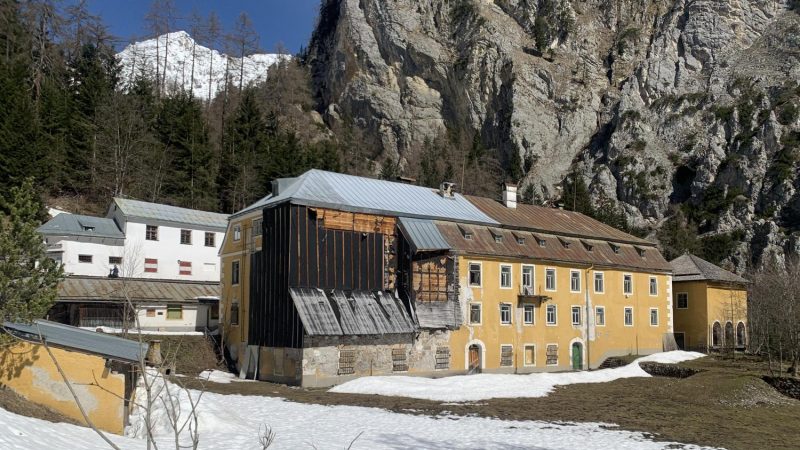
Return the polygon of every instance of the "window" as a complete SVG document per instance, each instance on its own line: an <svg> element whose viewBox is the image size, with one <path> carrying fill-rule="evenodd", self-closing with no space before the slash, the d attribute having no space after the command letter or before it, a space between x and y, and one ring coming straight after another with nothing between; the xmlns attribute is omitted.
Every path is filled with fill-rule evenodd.
<svg viewBox="0 0 800 450"><path fill-rule="evenodd" d="M631 307L625 307L624 310L624 325L627 326L633 326L633 308Z"/></svg>
<svg viewBox="0 0 800 450"><path fill-rule="evenodd" d="M546 310L546 321L547 325L555 325L557 322L557 309L556 305L547 305Z"/></svg>
<svg viewBox="0 0 800 450"><path fill-rule="evenodd" d="M122 257L116 256L109 256L108 261L110 265L121 265L122 263Z"/></svg>
<svg viewBox="0 0 800 450"><path fill-rule="evenodd" d="M79 263L92 263L93 259L93 256L91 255L87 255L83 254L85 255L78 255L78 259Z"/></svg>
<svg viewBox="0 0 800 450"><path fill-rule="evenodd" d="M684 292L679 292L681 293L677 293L677 303L676 308L679 309L687 309L688 307L688 293Z"/></svg>
<svg viewBox="0 0 800 450"><path fill-rule="evenodd" d="M509 345L501 345L501 354L500 367L509 367L513 365L513 346Z"/></svg>
<svg viewBox="0 0 800 450"><path fill-rule="evenodd" d="M166 320L179 320L183 318L182 311L182 305L175 305L169 304L171 305L167 305L167 313Z"/></svg>
<svg viewBox="0 0 800 450"><path fill-rule="evenodd" d="M570 270L570 292L580 292L581 288L580 272L575 270Z"/></svg>
<svg viewBox="0 0 800 450"><path fill-rule="evenodd" d="M343 375L354 374L355 360L356 354L354 349L343 349L339 351L338 372L339 375Z"/></svg>
<svg viewBox="0 0 800 450"><path fill-rule="evenodd" d="M718 347L721 345L722 337L722 330L721 326L719 322L715 322L712 327L712 347Z"/></svg>
<svg viewBox="0 0 800 450"><path fill-rule="evenodd" d="M658 317L658 309L656 308L651 308L650 311L650 325L653 326L658 326L659 322Z"/></svg>
<svg viewBox="0 0 800 450"><path fill-rule="evenodd" d="M192 263L189 261L179 261L179 275L192 275Z"/></svg>
<svg viewBox="0 0 800 450"><path fill-rule="evenodd" d="M259 219L254 219L252 223L252 232L254 236L259 236L262 234L263 228L263 218L257 218Z"/></svg>
<svg viewBox="0 0 800 450"><path fill-rule="evenodd" d="M649 280L649 292L651 296L655 296L658 295L658 287L657 278L655 277L650 277Z"/></svg>
<svg viewBox="0 0 800 450"><path fill-rule="evenodd" d="M234 285L238 285L240 281L240 275L239 271L240 265L240 261L237 260L232 262L231 272L231 284Z"/></svg>
<svg viewBox="0 0 800 450"><path fill-rule="evenodd" d="M233 325L239 325L239 306L238 302L234 301L231 305L230 312L230 324Z"/></svg>
<svg viewBox="0 0 800 450"><path fill-rule="evenodd" d="M147 273L157 273L158 271L158 260L153 258L145 258L144 263L144 272Z"/></svg>
<svg viewBox="0 0 800 450"><path fill-rule="evenodd" d="M210 319L213 320L219 320L219 305L220 304L216 303L209 306L210 312Z"/></svg>
<svg viewBox="0 0 800 450"><path fill-rule="evenodd" d="M581 307L579 306L572 306L571 309L571 313L572 325L580 325L581 323Z"/></svg>
<svg viewBox="0 0 800 450"><path fill-rule="evenodd" d="M581 240L581 242L586 250L589 252L592 252L593 250L593 245L587 241Z"/></svg>
<svg viewBox="0 0 800 450"><path fill-rule="evenodd" d="M511 288L512 284L512 267L509 265L504 265L500 264L500 287L506 289Z"/></svg>
<svg viewBox="0 0 800 450"><path fill-rule="evenodd" d="M516 240L519 245L525 245L525 238L521 237L517 236L519 237L516 237Z"/></svg>
<svg viewBox="0 0 800 450"><path fill-rule="evenodd" d="M545 248L547 243L545 239L537 238L537 243L540 247Z"/></svg>
<svg viewBox="0 0 800 450"><path fill-rule="evenodd" d="M736 347L746 347L746 333L745 326L743 322L738 322L736 329Z"/></svg>
<svg viewBox="0 0 800 450"><path fill-rule="evenodd" d="M604 273L602 272L595 272L594 275L594 292L597 293L604 293Z"/></svg>
<svg viewBox="0 0 800 450"><path fill-rule="evenodd" d="M534 325L534 314L535 310L533 304L525 304L523 307L523 319L524 324L529 325Z"/></svg>
<svg viewBox="0 0 800 450"><path fill-rule="evenodd" d="M494 239L496 243L502 243L503 239L502 235L494 235Z"/></svg>
<svg viewBox="0 0 800 450"><path fill-rule="evenodd" d="M609 244L612 250L615 254L618 254L620 250L620 247L617 245L613 244Z"/></svg>
<svg viewBox="0 0 800 450"><path fill-rule="evenodd" d="M546 364L549 366L558 365L558 344L548 344L546 348Z"/></svg>
<svg viewBox="0 0 800 450"><path fill-rule="evenodd" d="M511 324L511 305L503 302L500 306L500 320L501 324Z"/></svg>
<svg viewBox="0 0 800 450"><path fill-rule="evenodd" d="M146 225L146 240L157 241L158 239L158 227L156 226L150 225Z"/></svg>
<svg viewBox="0 0 800 450"><path fill-rule="evenodd" d="M407 358L407 352L405 348L396 348L391 350L393 366L392 369L393 372L404 372L408 371Z"/></svg>
<svg viewBox="0 0 800 450"><path fill-rule="evenodd" d="M204 245L207 247L215 247L215 233L211 232L205 232L204 241Z"/></svg>
<svg viewBox="0 0 800 450"><path fill-rule="evenodd" d="M623 290L624 294L632 294L633 288L632 279L632 275L628 274L624 274L623 277Z"/></svg>
<svg viewBox="0 0 800 450"><path fill-rule="evenodd" d="M233 235L233 240L235 241L239 241L241 238L241 226L237 224L237 225L234 226Z"/></svg>
<svg viewBox="0 0 800 450"><path fill-rule="evenodd" d="M548 268L546 271L546 284L545 289L548 291L556 291L556 269L552 268Z"/></svg>
<svg viewBox="0 0 800 450"><path fill-rule="evenodd" d="M524 366L535 366L535 345L524 345Z"/></svg>
<svg viewBox="0 0 800 450"><path fill-rule="evenodd" d="M481 286L481 264L472 262L469 265L469 286Z"/></svg>
<svg viewBox="0 0 800 450"><path fill-rule="evenodd" d="M185 245L191 245L192 241L191 237L191 230L181 229L180 232L180 244Z"/></svg>
<svg viewBox="0 0 800 450"><path fill-rule="evenodd" d="M146 311L146 317L154 317L156 316L156 312L155 308L147 308Z"/></svg>
<svg viewBox="0 0 800 450"><path fill-rule="evenodd" d="M479 325L481 324L482 316L482 308L481 304L477 303L470 303L470 324Z"/></svg>
<svg viewBox="0 0 800 450"><path fill-rule="evenodd" d="M634 247L641 258L644 258L646 254L646 250L640 247Z"/></svg>
<svg viewBox="0 0 800 450"><path fill-rule="evenodd" d="M534 267L529 265L522 265L522 287L527 289L523 289L523 293L530 295L534 294L533 293L534 277Z"/></svg>
<svg viewBox="0 0 800 450"><path fill-rule="evenodd" d="M570 242L566 240L558 238L561 243L563 247L563 248L568 249L570 248Z"/></svg>
<svg viewBox="0 0 800 450"><path fill-rule="evenodd" d="M605 326L605 308L601 306L597 306L595 309L595 324L598 326Z"/></svg>
<svg viewBox="0 0 800 450"><path fill-rule="evenodd" d="M435 355L435 370L448 370L450 365L450 351L449 347L437 347Z"/></svg>
<svg viewBox="0 0 800 450"><path fill-rule="evenodd" d="M473 236L472 232L469 230L463 227L459 226L459 230L460 230L462 235L465 240L472 240Z"/></svg>

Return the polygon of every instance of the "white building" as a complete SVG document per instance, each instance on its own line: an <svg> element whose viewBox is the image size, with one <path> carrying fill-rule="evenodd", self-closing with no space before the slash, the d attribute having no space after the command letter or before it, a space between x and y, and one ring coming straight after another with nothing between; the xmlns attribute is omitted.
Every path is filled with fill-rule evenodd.
<svg viewBox="0 0 800 450"><path fill-rule="evenodd" d="M85 291L76 297L60 287L58 305L53 309L54 319L79 326L114 325L122 322L119 309L119 296L114 294L119 288L100 288L96 286L121 286L111 281L115 278L145 281L158 295L151 297L141 294L136 297L142 308L139 312L142 328L160 330L202 329L215 327L218 305L211 299L218 299L220 272L218 252L227 226L227 215L115 197L105 218L81 215L59 214L38 229L45 239L49 256L63 264L65 273L69 278L91 281L95 292ZM190 289L176 289L177 284L166 281L202 286L200 297L184 298L187 292L196 292ZM106 301L95 295L98 290L105 293Z"/></svg>

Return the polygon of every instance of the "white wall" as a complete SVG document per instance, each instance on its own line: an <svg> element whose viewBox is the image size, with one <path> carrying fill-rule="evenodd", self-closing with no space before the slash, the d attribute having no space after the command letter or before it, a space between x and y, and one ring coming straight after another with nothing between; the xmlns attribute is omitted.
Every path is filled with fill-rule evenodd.
<svg viewBox="0 0 800 450"><path fill-rule="evenodd" d="M218 320L213 320L209 323L208 321L210 304L183 304L182 319L167 319L167 309L166 305L144 305L138 306L138 313L139 323L142 330L151 331L201 331L206 328L213 329L218 326ZM154 310L154 317L148 317L147 315L148 309Z"/></svg>
<svg viewBox="0 0 800 450"><path fill-rule="evenodd" d="M122 245L112 245L110 240L70 237L47 237L48 255L55 259L59 257L64 267L65 274L70 275L99 276L107 276L113 265L109 263L109 256L123 256L124 249ZM79 255L92 255L92 263L79 263Z"/></svg>
<svg viewBox="0 0 800 450"><path fill-rule="evenodd" d="M205 247L205 230L191 230L192 236L191 245L180 244L180 228L158 225L158 241L146 240L146 224L128 221L126 225L126 236L125 243L127 259L135 260L138 271L134 273L126 272L126 276L162 279L169 279L193 281L220 281L220 261L218 255L218 251L224 236L224 232L215 232L215 247ZM153 273L143 271L145 258L158 260L157 272ZM180 275L179 261L191 261L191 275Z"/></svg>

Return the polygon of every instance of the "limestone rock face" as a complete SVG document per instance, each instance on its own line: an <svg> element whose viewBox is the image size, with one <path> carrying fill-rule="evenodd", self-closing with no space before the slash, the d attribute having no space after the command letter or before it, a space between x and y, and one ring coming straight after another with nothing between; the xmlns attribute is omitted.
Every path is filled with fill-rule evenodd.
<svg viewBox="0 0 800 450"><path fill-rule="evenodd" d="M320 20L309 49L309 60L320 111L328 122L347 117L379 138L384 153L403 159L446 129L478 130L484 145L496 152L505 166L525 161L530 169L521 182L532 187L541 198L555 197L566 174L574 169L583 175L593 194L618 200L637 226L657 228L676 206L686 204L706 213L699 229L709 235L740 232L747 243L738 247L730 261L737 269L760 261L761 255L792 252L798 239L789 236L800 228L798 165L800 149L800 12L796 0L583 0L396 0L323 0Z"/></svg>

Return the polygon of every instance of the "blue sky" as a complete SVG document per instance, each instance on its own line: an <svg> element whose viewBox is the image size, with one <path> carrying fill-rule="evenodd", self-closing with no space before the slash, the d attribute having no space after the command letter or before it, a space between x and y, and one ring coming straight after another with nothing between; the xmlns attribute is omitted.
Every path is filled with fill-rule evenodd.
<svg viewBox="0 0 800 450"><path fill-rule="evenodd" d="M194 9L204 17L214 10L220 18L224 27L228 30L242 11L247 12L261 40L261 51L270 52L274 51L279 42L292 53L296 53L302 46L307 46L316 18L320 1L316 0L174 0L177 13L184 19L179 19L177 29L189 29L187 20ZM122 49L130 40L149 35L144 19L152 2L145 0L88 0L90 12L101 17L111 33L119 38L118 48Z"/></svg>

